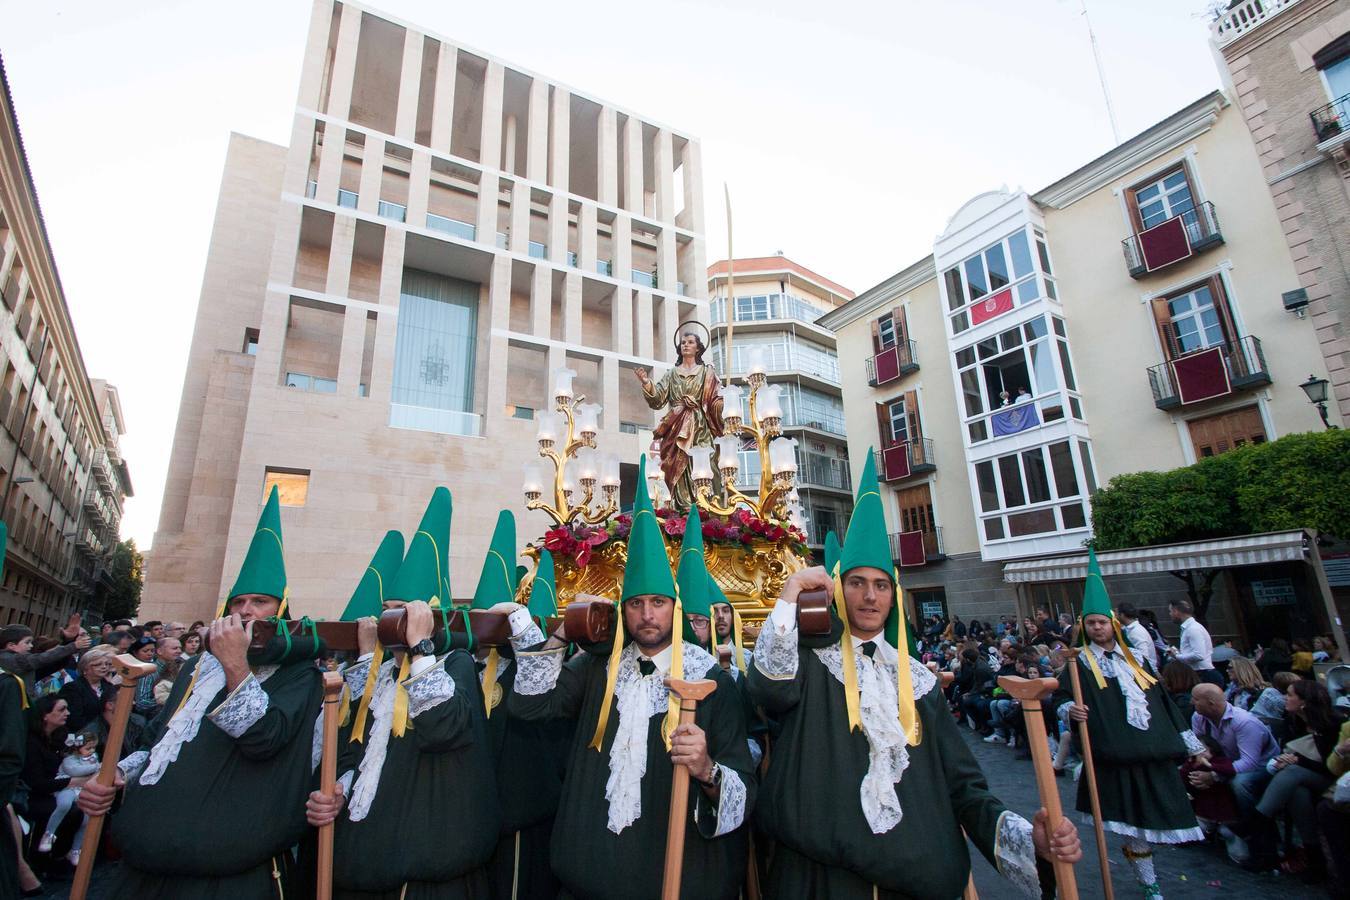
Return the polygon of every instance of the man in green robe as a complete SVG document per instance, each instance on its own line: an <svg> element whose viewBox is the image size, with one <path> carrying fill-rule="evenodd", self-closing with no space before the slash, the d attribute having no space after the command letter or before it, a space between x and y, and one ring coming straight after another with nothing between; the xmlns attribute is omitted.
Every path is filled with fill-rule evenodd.
<svg viewBox="0 0 1350 900"><path fill-rule="evenodd" d="M872 458L869 452L847 535L834 576L819 567L792 574L758 638L748 679L751 697L783 726L760 795L756 822L777 841L764 895L776 898L956 898L968 882L970 864L964 832L993 864L1029 897L1041 896L1040 877L1051 877L1048 863L1038 865L1037 854L1074 862L1081 853L1074 824L1064 819L1051 839L1038 813L1036 825L1011 812L989 793L986 782L952 719L934 674L903 652L907 641ZM833 591L836 612L829 635L799 634L795 602L803 590Z"/></svg>
<svg viewBox="0 0 1350 900"><path fill-rule="evenodd" d="M675 799L689 806L683 864L682 896L702 900L737 897L746 869L745 817L752 805L754 785L742 716L732 681L708 652L688 640L664 543L647 495L644 460L640 472L615 638L609 645L564 661L566 635L556 635L547 642L526 610L516 607L511 614L518 670L508 711L525 719L565 719L577 722L553 835L551 860L566 896L614 900L653 900L660 895L674 764L687 766L691 774L689 796ZM695 723L676 726L679 704L663 683L664 677L715 680L718 688L698 706Z"/></svg>
<svg viewBox="0 0 1350 900"><path fill-rule="evenodd" d="M306 833L304 806L312 771L313 726L322 700L321 677L313 662L321 649L315 639L273 640L261 649L250 650L252 623L269 617L288 618L279 500L275 487L270 493L237 580L207 636L207 648L184 667L160 715L144 730L141 749L120 763L127 785L125 801L112 822L112 838L123 854L119 877L106 897L142 900L227 897L251 900L291 895L291 849ZM89 781L76 802L87 815L107 813L117 788Z"/></svg>
<svg viewBox="0 0 1350 900"><path fill-rule="evenodd" d="M1090 547L1088 572L1079 626L1085 645L1074 664L1079 665L1084 704L1070 706L1070 718L1088 723L1104 830L1125 836L1123 852L1147 898L1162 898L1152 860L1151 843L1177 844L1204 839L1177 766L1186 755L1199 755L1205 749L1148 664L1130 647L1115 616L1094 552ZM1093 823L1086 771L1080 779L1076 807L1087 824Z"/></svg>
<svg viewBox="0 0 1350 900"><path fill-rule="evenodd" d="M386 655L376 641L377 623L372 616L358 621L359 659L344 674L356 712L346 734L340 736L337 792L331 796L320 791L311 792L307 807L309 824L319 827L335 821L333 878L334 897L342 900L456 900L488 897L487 864L497 840L498 816L495 794L483 788L492 778L489 742L473 657L462 649L450 649L448 631L436 628L433 607L450 608L448 560L452 499L448 489L437 487L383 603L384 609L405 609L407 648Z"/></svg>
<svg viewBox="0 0 1350 900"><path fill-rule="evenodd" d="M25 688L21 677L0 668L0 900L20 897L19 871L18 867L19 853L8 805L11 801L21 775L25 758L25 743L28 730L25 715L27 705ZM0 567L3 566L3 538L0 538Z"/></svg>

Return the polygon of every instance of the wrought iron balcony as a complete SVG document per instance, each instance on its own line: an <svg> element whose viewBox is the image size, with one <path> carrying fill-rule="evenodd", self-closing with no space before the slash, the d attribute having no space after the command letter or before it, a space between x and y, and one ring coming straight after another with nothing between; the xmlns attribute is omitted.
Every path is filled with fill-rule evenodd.
<svg viewBox="0 0 1350 900"><path fill-rule="evenodd" d="M1350 94L1347 94L1318 109L1313 110L1310 114L1317 144L1322 144L1337 137L1350 138Z"/></svg>
<svg viewBox="0 0 1350 900"><path fill-rule="evenodd" d="M1205 202L1194 208L1122 240L1122 248L1130 276L1138 279L1178 262L1194 257L1205 250L1223 243L1224 240L1212 202Z"/></svg>
<svg viewBox="0 0 1350 900"><path fill-rule="evenodd" d="M933 449L933 440L925 438L912 442L900 442L876 451L876 468L882 481L889 482L899 481L918 475L930 473L936 470L936 461Z"/></svg>
<svg viewBox="0 0 1350 900"><path fill-rule="evenodd" d="M905 340L883 350L866 361L868 380L869 385L874 387L886 384L918 369L915 342L911 340Z"/></svg>
<svg viewBox="0 0 1350 900"><path fill-rule="evenodd" d="M942 560L946 558L942 535L942 527L934 526L920 532L891 533L889 537L892 557L898 567L911 567ZM921 543L922 549L922 559L918 552Z"/></svg>
<svg viewBox="0 0 1350 900"><path fill-rule="evenodd" d="M1265 362L1260 339L1249 335L1238 340L1191 353L1149 368L1148 376L1156 408L1168 410L1184 405L1227 396L1242 390L1249 390L1269 384L1272 380Z"/></svg>

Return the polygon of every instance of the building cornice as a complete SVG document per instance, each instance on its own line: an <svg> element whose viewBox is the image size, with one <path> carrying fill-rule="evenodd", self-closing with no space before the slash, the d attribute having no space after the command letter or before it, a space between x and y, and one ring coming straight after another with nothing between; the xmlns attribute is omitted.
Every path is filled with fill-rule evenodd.
<svg viewBox="0 0 1350 900"><path fill-rule="evenodd" d="M847 325L869 316L873 312L883 307L887 302L937 278L933 254L929 254L875 286L865 291L849 302L816 320L816 324L836 333Z"/></svg>
<svg viewBox="0 0 1350 900"><path fill-rule="evenodd" d="M1117 180L1133 169L1210 130L1228 101L1221 91L1215 90L1108 152L1032 195L1032 199L1039 204L1057 209L1062 209Z"/></svg>

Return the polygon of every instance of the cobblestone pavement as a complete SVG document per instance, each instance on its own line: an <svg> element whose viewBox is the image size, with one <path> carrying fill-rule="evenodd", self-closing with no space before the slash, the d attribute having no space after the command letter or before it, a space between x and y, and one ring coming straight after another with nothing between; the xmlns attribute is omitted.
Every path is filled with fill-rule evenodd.
<svg viewBox="0 0 1350 900"><path fill-rule="evenodd" d="M1155 845L1154 861L1163 895L1168 900L1195 898L1269 898L1283 893L1290 896L1318 900L1328 895L1319 888L1309 888L1296 879L1248 873L1229 860L1220 842L1177 846ZM1041 806L1031 761L1014 760L1014 751L1001 744L986 744L974 733L963 727L962 732L988 779L992 792L1009 808L1029 818ZM1084 857L1076 866L1079 894L1083 899L1104 897L1092 825L1080 822L1079 831ZM1122 838L1108 834L1110 872L1115 896L1123 900L1144 896L1121 852ZM979 853L972 850L976 885L982 900L1019 896ZM1072 778L1057 779L1065 814L1079 822L1075 808L1077 787Z"/></svg>

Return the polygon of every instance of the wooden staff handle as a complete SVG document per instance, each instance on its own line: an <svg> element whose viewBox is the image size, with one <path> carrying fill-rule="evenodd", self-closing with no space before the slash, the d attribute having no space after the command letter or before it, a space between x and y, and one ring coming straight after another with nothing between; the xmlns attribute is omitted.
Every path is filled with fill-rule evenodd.
<svg viewBox="0 0 1350 900"><path fill-rule="evenodd" d="M669 814L662 896L663 900L678 900L680 895L690 776L689 769L683 765L675 765L673 769L671 799ZM697 704L717 689L716 681L708 680L685 681L667 677L664 684L680 699L679 724L690 724L694 722Z"/></svg>
<svg viewBox="0 0 1350 900"><path fill-rule="evenodd" d="M1107 900L1113 900L1113 889L1109 868L1109 853L1104 831L1104 827L1087 722L1076 722L1081 745L1084 765L1084 776L1087 780L1104 895ZM1077 648L1072 648L1067 651L1074 704L1084 706L1078 660L1081 651Z"/></svg>
<svg viewBox="0 0 1350 900"><path fill-rule="evenodd" d="M1053 835L1064 818L1059 794L1046 741L1041 702L1042 697L1058 688L1058 681L1053 678L1026 679L1014 676L1000 676L997 683L1011 696L1020 701L1032 756L1033 765L1042 805L1047 812L1046 821L1047 837ZM1078 896L1073 864L1052 860L1059 896L1063 900L1077 900Z"/></svg>
<svg viewBox="0 0 1350 900"><path fill-rule="evenodd" d="M133 706L137 684L140 679L156 673L157 667L152 663L144 663L129 654L121 654L113 657L113 669L121 678L112 722L109 730L105 754L95 781L106 788L115 785L117 766L129 716ZM88 816L83 845L70 893L71 900L85 900L106 816Z"/></svg>
<svg viewBox="0 0 1350 900"><path fill-rule="evenodd" d="M344 683L343 676L332 669L323 673L323 738L320 773L320 791L331 797L336 788L336 769L339 705ZM330 900L332 893L332 877L335 823L331 822L319 828L318 833L316 900Z"/></svg>

